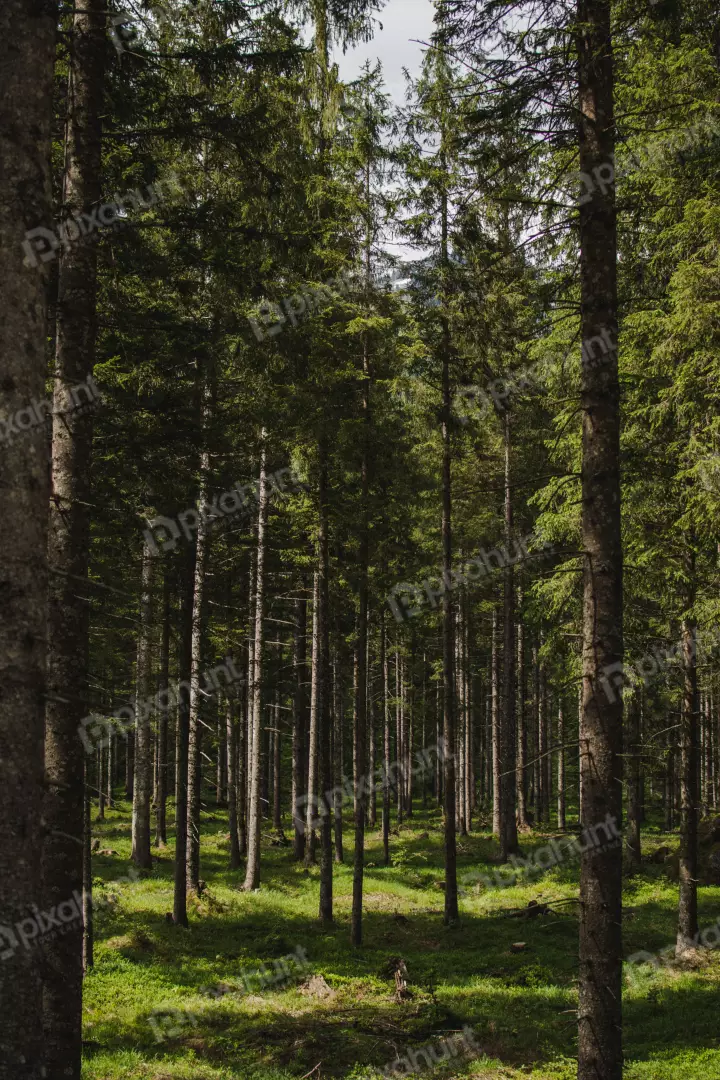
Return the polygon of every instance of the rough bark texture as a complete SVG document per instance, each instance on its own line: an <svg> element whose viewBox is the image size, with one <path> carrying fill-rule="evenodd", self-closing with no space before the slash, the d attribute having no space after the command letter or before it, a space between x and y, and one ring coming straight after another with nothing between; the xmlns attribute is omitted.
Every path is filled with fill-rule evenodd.
<svg viewBox="0 0 720 1080"><path fill-rule="evenodd" d="M605 821L620 827L622 808L622 702L619 694L606 694L601 679L623 660L622 556L620 524L619 432L619 390L616 349L607 350L589 360L594 341L603 337L617 343L616 216L614 189L597 184L579 209L580 238L581 318L583 357L581 381L582 433L582 539L584 554L582 759L582 824L601 835ZM622 847L618 842L600 843L584 850L581 861L578 1065L578 1080L620 1080L622 1071L621 959ZM613 75L609 0L578 0L578 99L580 108L579 167L588 176L614 160Z"/></svg>
<svg viewBox="0 0 720 1080"><path fill-rule="evenodd" d="M260 888L260 831L261 821L260 786L262 719L262 670L266 535L269 503L266 464L265 432L263 432L260 456L256 555L255 563L253 662L249 703L252 709L248 727L248 736L250 741L249 764L249 779L248 850L246 872L243 888L247 890Z"/></svg>
<svg viewBox="0 0 720 1080"><path fill-rule="evenodd" d="M46 713L46 795L44 806L46 837L43 847L43 874L47 906L57 905L80 893L82 887L83 747L78 737L78 725L87 712L88 614L82 583L87 577L89 546L90 463L92 448L93 408L98 398L91 378L95 359L97 258L95 234L65 244L59 267L53 404L52 481L47 559L51 567L48 620L48 701ZM72 216L89 211L100 199L100 159L104 64L106 52L104 2L91 0L74 15L70 43L66 135L61 220L72 232ZM80 1077L82 974L82 929L79 919L62 934L48 936L43 981L43 1008L48 1073L71 1078Z"/></svg>

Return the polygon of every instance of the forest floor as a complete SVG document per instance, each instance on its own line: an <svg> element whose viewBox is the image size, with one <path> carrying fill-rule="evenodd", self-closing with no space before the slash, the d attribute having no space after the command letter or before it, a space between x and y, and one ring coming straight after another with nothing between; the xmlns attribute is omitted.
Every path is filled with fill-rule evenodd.
<svg viewBox="0 0 720 1080"><path fill-rule="evenodd" d="M92 823L102 851L93 856L95 907L95 964L84 985L85 1080L282 1080L331 1077L373 1078L394 1067L396 1076L412 1071L439 1080L462 1077L568 1080L575 1075L577 980L577 906L573 902L534 918L507 917L510 910L577 897L578 863L565 862L511 888L468 885L460 902L461 924L448 930L443 925L441 813L419 811L391 837L392 867L381 867L381 833L368 831L365 880L364 946L351 947L352 838L345 833L346 864L334 867L335 924L326 930L318 923L319 868L304 869L292 860L292 848L262 845L262 890L249 894L240 891L244 873L228 870L226 810L208 811L203 822L201 873L207 888L189 906L190 930L175 928L165 915L172 910L172 850L154 848L154 871L130 882L130 804L119 801L104 823ZM687 969L668 963L628 967L625 992L626 1080L720 1080L720 947ZM625 880L624 956L645 950L652 955L675 941L677 891L664 866L647 862L640 873ZM493 874L498 850L487 830L458 838L458 878L473 871ZM714 924L720 914L720 887L703 887L699 894L700 928ZM410 997L398 1002L392 968L399 957L405 961ZM649 829L643 836L644 855L666 843L674 851L678 840ZM524 855L550 838L534 832L521 838ZM432 1046L447 1057L438 1065L423 1051Z"/></svg>

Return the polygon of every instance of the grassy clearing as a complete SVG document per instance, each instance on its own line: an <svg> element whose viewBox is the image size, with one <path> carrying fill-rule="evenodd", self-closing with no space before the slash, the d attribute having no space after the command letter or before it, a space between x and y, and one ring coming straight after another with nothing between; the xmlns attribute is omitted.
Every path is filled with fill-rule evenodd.
<svg viewBox="0 0 720 1080"><path fill-rule="evenodd" d="M295 865L289 848L264 848L262 890L250 896L238 890L243 874L228 871L224 812L208 813L204 821L201 873L208 887L192 908L190 930L179 930L165 920L172 907L172 863L170 850L158 851L154 872L135 882L121 882L130 870L130 806L121 802L94 831L115 854L94 856L95 893L109 900L96 911L95 966L85 982L85 1080L229 1080L255 1076L259 1080L327 1076L372 1078L399 1058L448 1038L469 1024L479 1050L436 1065L431 1073L440 1080L456 1076L566 1080L574 1076L577 926L574 903L534 920L507 918L507 912L536 900L546 903L577 896L577 865L561 865L531 881L500 889L471 886L461 901L462 925L448 930L442 926L442 856L439 812L420 813L392 839L394 866L382 868L379 833L368 835L364 948L355 951L349 944L351 869L347 864L335 867L335 926L328 932L317 923L318 871ZM634 968L625 996L627 1080L720 1080L720 950L708 953L695 971L670 966ZM626 883L625 952L656 951L674 940L677 891L660 866L651 865ZM459 839L459 874L492 871L496 848L486 832ZM400 956L406 961L412 998L397 1004L387 961ZM700 926L710 925L720 914L720 887L700 889ZM287 964L291 977L283 982L268 982L284 970L279 961L299 947L307 953L308 972ZM301 992L308 974L322 975L332 992L326 997ZM541 835L525 838L525 854L545 841ZM648 837L648 848L675 841L659 835ZM418 1054L414 1071L431 1074ZM510 951L519 940L527 944L523 952Z"/></svg>

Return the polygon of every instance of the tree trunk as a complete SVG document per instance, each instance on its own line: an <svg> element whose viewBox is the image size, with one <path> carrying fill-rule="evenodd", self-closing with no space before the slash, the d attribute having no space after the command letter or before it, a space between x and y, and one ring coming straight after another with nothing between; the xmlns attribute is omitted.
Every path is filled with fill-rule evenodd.
<svg viewBox="0 0 720 1080"><path fill-rule="evenodd" d="M156 814L156 846L165 847L167 843L166 808L168 788L168 706L161 704L158 710L158 727L157 750L158 763L157 774ZM170 652L170 588L169 569L166 564L164 572L163 589L163 616L161 645L159 690L166 693L165 702L170 681L169 674Z"/></svg>
<svg viewBox="0 0 720 1080"><path fill-rule="evenodd" d="M316 837L315 824L318 814L318 741L319 707L320 628L319 573L317 570L314 576L311 671L311 694L310 719L308 737L308 770L304 865L308 867L315 862Z"/></svg>
<svg viewBox="0 0 720 1080"><path fill-rule="evenodd" d="M641 820L640 816L641 806L641 765L640 712L641 708L640 691L636 689L630 698L626 697L628 750L627 769L628 798L627 805L627 847L630 864L634 869L639 870L641 865Z"/></svg>
<svg viewBox="0 0 720 1080"><path fill-rule="evenodd" d="M686 614L682 627L682 645L684 684L681 724L680 761L680 816L679 891L678 926L675 955L679 958L697 948L698 914L697 895L698 859L697 844L698 822L698 782L697 725L698 711L697 688L696 626L692 617ZM691 588L686 610L691 611L694 601L694 588ZM690 580L694 579L694 558L688 559Z"/></svg>
<svg viewBox="0 0 720 1080"><path fill-rule="evenodd" d="M500 734L500 830L500 855L502 862L518 850L516 814L516 720L515 697L515 615L514 568L510 558L513 525L511 491L511 437L510 414L507 409L504 416L505 481L505 546L507 557L504 572L503 636L503 697L502 726Z"/></svg>
<svg viewBox="0 0 720 1080"><path fill-rule="evenodd" d="M565 735L562 702L558 707L557 734L558 749L557 770L557 818L558 830L566 830L566 805L565 782L565 754L564 743Z"/></svg>
<svg viewBox="0 0 720 1080"><path fill-rule="evenodd" d="M258 889L260 884L260 831L261 821L260 788L262 722L262 678L263 636L266 535L269 504L266 465L266 435L263 430L261 440L258 494L258 511L256 557L253 665L251 688L251 716L248 727L248 735L251 745L249 757L249 772L250 804L248 818L248 850L245 881L242 887L246 890Z"/></svg>
<svg viewBox="0 0 720 1080"><path fill-rule="evenodd" d="M329 619L329 533L327 490L327 450L322 436L319 447L319 471L318 494L319 523L318 538L318 609L319 657L317 686L318 702L317 706L318 720L319 765L321 792L319 808L321 816L320 831L320 868L319 917L324 926L331 924L333 919L333 854L332 825L333 809L327 794L332 788L332 766L330 686Z"/></svg>
<svg viewBox="0 0 720 1080"><path fill-rule="evenodd" d="M238 700L239 720L237 754L236 812L237 818L237 830L239 854L241 858L245 856L247 851L247 771L246 764L247 758L248 726L247 703L246 695L238 694Z"/></svg>
<svg viewBox="0 0 720 1080"><path fill-rule="evenodd" d="M195 557L189 719L187 835L187 888L198 891L200 878L200 850L202 735L201 715L202 695L200 684L203 643L203 626L206 570L209 550L208 524L206 515L200 513L195 536ZM207 442L212 403L212 387L210 374L202 372L198 364L198 374L201 382L200 435L203 444L200 455L200 477L198 502L201 506L206 503L210 458Z"/></svg>
<svg viewBox="0 0 720 1080"><path fill-rule="evenodd" d="M241 864L241 853L239 840L238 819L238 753L237 724L235 718L235 702L229 691L226 702L226 733L227 755L227 793L229 832L230 836L229 845L229 863L231 869L238 869Z"/></svg>
<svg viewBox="0 0 720 1080"><path fill-rule="evenodd" d="M292 755L292 780L293 792L292 796L294 831L294 859L302 860L305 848L305 828L302 812L307 794L305 787L305 781L307 774L307 764L305 760L306 734L306 697L307 661L306 654L307 600L302 597L295 600L294 648L295 688L293 718Z"/></svg>
<svg viewBox="0 0 720 1080"><path fill-rule="evenodd" d="M147 542L143 546L141 580L140 615L137 642L136 689L135 702L135 734L134 790L132 818L132 860L142 869L152 869L151 844L151 808L152 786L152 734L149 703L151 699L151 676L152 594L154 565L152 552Z"/></svg>
<svg viewBox="0 0 720 1080"><path fill-rule="evenodd" d="M525 830L529 824L527 814L527 744L526 703L527 691L524 646L524 626L521 613L517 625L517 688L518 692L517 711L517 766L516 771L517 815L518 825ZM518 595L518 609L522 608L522 593Z"/></svg>
<svg viewBox="0 0 720 1080"><path fill-rule="evenodd" d="M390 771L391 755L389 683L388 657L384 613L384 609L381 613L380 634L380 665L382 676L383 728L383 797L382 820L383 852L383 860L385 867L390 865L389 841L390 823Z"/></svg>
<svg viewBox="0 0 720 1080"><path fill-rule="evenodd" d="M96 323L97 249L94 237L65 247L59 265L53 407L52 486L48 556L51 568L48 622L48 692L46 716L46 797L44 805L45 841L43 852L44 899L51 908L80 893L82 887L83 777L83 748L77 734L80 721L87 712L88 612L82 584L88 576L90 463L92 450L92 405L97 396L92 377L95 355ZM71 215L89 211L100 199L100 157L105 41L105 4L91 0L74 17L70 42L62 222L72 221ZM43 998L45 1052L49 1073L75 1078L80 1076L82 974L82 928L79 919L68 926L63 934L47 937ZM13 302L11 292L2 293L6 304Z"/></svg>
<svg viewBox="0 0 720 1080"><path fill-rule="evenodd" d="M334 804L333 808L335 863L344 863L343 841L342 807L343 803L343 745L341 689L338 652L336 647L333 663L333 720Z"/></svg>
<svg viewBox="0 0 720 1080"><path fill-rule="evenodd" d="M187 877L188 781L190 706L190 695L184 690L178 694L177 715L177 734L176 751L177 783L176 787L174 889L173 920L176 925L187 927ZM185 573L182 582L180 613L180 628L178 650L178 678L180 683L189 683L191 679L194 612L195 547L191 546L187 552Z"/></svg>
<svg viewBox="0 0 720 1080"><path fill-rule="evenodd" d="M492 711L491 715L492 733L492 785L493 835L500 837L500 815L501 781L500 777L501 765L500 742L501 738L500 731L501 720L500 709L500 683L497 616L497 609L493 606L491 648Z"/></svg>
<svg viewBox="0 0 720 1080"><path fill-rule="evenodd" d="M580 736L583 747L581 820L585 828L608 830L608 821L619 831L622 812L622 702L619 695L605 695L601 680L608 670L617 670L623 659L623 613L619 457L619 387L616 348L582 364L581 384L582 434L582 535L584 554L583 641L583 705ZM580 885L580 926L578 1080L620 1080L622 1071L621 969L622 847L620 843L589 845L582 855ZM614 160L613 74L609 0L577 0L578 96L581 113L579 131L579 162L582 173L592 177ZM579 209L582 356L595 351L593 341L604 338L617 343L616 259L617 255L615 195L613 186L596 185Z"/></svg>
<svg viewBox="0 0 720 1080"><path fill-rule="evenodd" d="M275 690L275 716L273 736L273 826L278 834L282 832L281 807L281 747L280 722L280 704L279 689ZM280 667L282 670L282 652L280 658Z"/></svg>
<svg viewBox="0 0 720 1080"><path fill-rule="evenodd" d="M91 795L89 782L89 758L86 757L85 764L84 826L83 845L82 898L82 922L83 932L82 961L83 977L94 964L93 946L94 942L94 934L92 908L92 857L91 853L92 839L91 816Z"/></svg>

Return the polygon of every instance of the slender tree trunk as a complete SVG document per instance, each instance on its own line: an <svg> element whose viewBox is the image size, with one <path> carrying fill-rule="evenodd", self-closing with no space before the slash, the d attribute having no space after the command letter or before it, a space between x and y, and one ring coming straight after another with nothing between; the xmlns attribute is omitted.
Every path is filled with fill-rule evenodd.
<svg viewBox="0 0 720 1080"><path fill-rule="evenodd" d="M318 542L319 657L318 684L318 733L321 794L319 918L325 926L331 924L333 919L333 870L332 807L327 794L332 788L331 707L330 697L329 600L329 518L327 495L328 480L327 469L327 450L323 436L319 445L319 471L318 494L319 521Z"/></svg>
<svg viewBox="0 0 720 1080"><path fill-rule="evenodd" d="M399 827L403 820L403 774L404 760L402 735L403 731L403 684L402 671L399 651L396 645L395 654L395 688L396 692L395 727L395 754L397 769L396 774L395 789L397 812L397 822Z"/></svg>
<svg viewBox="0 0 720 1080"><path fill-rule="evenodd" d="M369 653L368 666L367 694L368 754L368 773L370 780L370 789L368 797L367 814L367 823L369 827L375 829L377 822L377 789L375 781L376 765L376 706L373 693L372 662Z"/></svg>
<svg viewBox="0 0 720 1080"><path fill-rule="evenodd" d="M619 390L616 348L582 364L581 384L582 432L582 533L584 558L583 639L583 704L580 739L583 744L581 821L586 828L608 830L608 821L620 830L622 810L622 702L619 695L606 696L601 679L623 661L623 611L619 457ZM581 858L578 1071L578 1080L620 1080L622 1071L621 971L622 844L588 845ZM592 177L614 160L613 68L609 0L578 0L577 20L579 127L579 160L581 172ZM617 343L616 259L617 255L615 195L613 186L596 185L579 209L582 357L595 351L592 343L603 337Z"/></svg>
<svg viewBox="0 0 720 1080"><path fill-rule="evenodd" d="M491 722L492 726L492 783L493 835L500 837L501 760L500 747L500 727L501 723L500 706L500 677L498 643L497 610L494 606L492 618L491 656L492 702Z"/></svg>
<svg viewBox="0 0 720 1080"><path fill-rule="evenodd" d="M134 796L134 771L135 749L135 731L132 729L128 731L125 743L126 754L125 755L125 791L126 799L132 803Z"/></svg>
<svg viewBox="0 0 720 1080"><path fill-rule="evenodd" d="M640 756L642 751L640 733L641 700L639 691L635 691L630 698L626 697L628 754L627 763L627 780L628 790L627 813L627 848L631 866L637 870L641 865L641 822L640 818L641 802L640 790L641 784L641 763Z"/></svg>
<svg viewBox="0 0 720 1080"><path fill-rule="evenodd" d="M151 699L151 676L152 596L154 565L152 552L147 542L143 545L139 628L138 632L137 651L135 711L135 762L132 822L132 860L141 868L152 869L151 842L152 756L152 733L149 703Z"/></svg>
<svg viewBox="0 0 720 1080"><path fill-rule="evenodd" d="M537 806L538 824L545 824L549 823L550 799L550 793L547 782L548 740L548 706L544 665L539 663L538 672L538 712L537 716L538 732L537 736L538 754L538 781Z"/></svg>
<svg viewBox="0 0 720 1080"><path fill-rule="evenodd" d="M92 858L91 795L89 782L89 758L85 758L85 777L83 854L82 889L82 916L83 936L82 959L83 977L94 966L94 956L93 952L94 936L92 905Z"/></svg>
<svg viewBox="0 0 720 1080"><path fill-rule="evenodd" d="M557 816L558 830L566 830L566 807L565 774L566 768L564 743L565 733L562 703L558 707L557 734L558 748L557 771Z"/></svg>
<svg viewBox="0 0 720 1080"><path fill-rule="evenodd" d="M98 810L97 821L105 821L105 794L102 782L104 763L104 752L101 746L96 753L96 772L97 782Z"/></svg>
<svg viewBox="0 0 720 1080"><path fill-rule="evenodd" d="M238 750L237 727L235 716L235 701L229 692L226 703L227 783L228 820L229 824L229 861L231 869L238 869L241 864L241 856L238 825Z"/></svg>
<svg viewBox="0 0 720 1080"><path fill-rule="evenodd" d="M187 888L198 891L200 879L200 841L202 765L202 729L201 718L202 694L200 683L203 643L203 628L206 568L209 551L208 523L206 515L200 513L195 538L195 558L189 725L187 833ZM200 458L199 504L203 505L207 502L208 479L210 467L210 456L207 443L212 404L212 379L209 373L203 373L199 370L201 385L201 438L203 442Z"/></svg>
<svg viewBox="0 0 720 1080"><path fill-rule="evenodd" d="M501 779L500 802L500 853L503 861L518 850L516 814L516 724L515 693L515 611L514 568L510 558L513 524L511 490L511 433L510 414L507 409L504 416L505 481L505 547L507 556L504 574L503 637L503 702L502 725L500 736Z"/></svg>
<svg viewBox="0 0 720 1080"><path fill-rule="evenodd" d="M306 771L307 767L305 760L306 730L306 690L307 668L306 649L307 603L306 598L302 597L295 600L294 651L295 687L293 718L292 755L294 846L294 859L299 860L303 859L305 848L305 827L302 815L302 810L307 792L305 788Z"/></svg>
<svg viewBox="0 0 720 1080"><path fill-rule="evenodd" d="M310 720L308 738L308 774L304 865L308 867L315 862L316 835L315 824L318 814L318 739L319 705L320 628L319 574L316 570L314 581L312 637Z"/></svg>
<svg viewBox="0 0 720 1080"><path fill-rule="evenodd" d="M281 804L281 746L280 723L280 707L279 690L276 688L275 715L275 730L272 734L273 738L273 827L279 835L282 831ZM280 658L280 666L282 669L282 652Z"/></svg>
<svg viewBox="0 0 720 1080"><path fill-rule="evenodd" d="M334 830L335 862L342 863L344 858L343 845L342 813L343 795L343 755L342 722L341 691L338 654L336 649L333 661L333 747L334 769L334 806L333 810Z"/></svg>
<svg viewBox="0 0 720 1080"><path fill-rule="evenodd" d="M247 852L247 818L246 814L247 802L247 787L246 750L248 739L248 727L247 704L246 695L239 695L238 701L239 719L237 751L236 813L237 823L238 848L240 857L244 857Z"/></svg>
<svg viewBox="0 0 720 1080"><path fill-rule="evenodd" d="M383 728L383 800L382 817L383 859L385 867L390 865L389 839L390 827L390 775L391 753L391 727L389 693L389 675L386 633L384 612L382 610L380 628L380 666L382 674Z"/></svg>
<svg viewBox="0 0 720 1080"><path fill-rule="evenodd" d="M157 774L156 814L156 846L165 847L167 843L166 808L168 789L168 706L161 704L158 710L158 727L157 750L158 763ZM170 653L170 587L169 570L166 564L164 572L163 593L162 637L161 641L159 690L167 695L170 679L169 673Z"/></svg>
<svg viewBox="0 0 720 1080"><path fill-rule="evenodd" d="M251 749L249 757L250 806L248 818L248 850L245 881L243 886L245 890L257 889L260 884L260 833L261 821L260 788L262 723L262 671L266 534L269 504L266 465L266 436L263 430L261 441L259 478L256 558L254 634L251 697L252 712L248 727L248 736L251 742Z"/></svg>
<svg viewBox="0 0 720 1080"><path fill-rule="evenodd" d="M679 958L697 948L698 915L697 896L698 861L697 843L698 821L698 776L697 733L698 719L696 625L691 615L685 615L682 628L682 646L684 681L681 723L680 764L680 814L679 893L678 925L675 955ZM686 610L691 611L695 599L694 584L690 586ZM688 579L694 583L694 559L691 555L688 559Z"/></svg>
<svg viewBox="0 0 720 1080"><path fill-rule="evenodd" d="M518 825L525 830L528 826L527 807L527 744L526 703L527 691L524 646L524 626L521 614L517 624L517 687L518 691L517 712L517 766L516 770L517 814ZM522 592L518 598L518 609L522 608Z"/></svg>
<svg viewBox="0 0 720 1080"><path fill-rule="evenodd" d="M173 921L177 926L188 926L186 900L187 892L188 784L190 695L183 689L178 695L177 714L177 775L175 821L175 849ZM191 546L188 550L181 594L179 643L178 648L178 678L180 683L188 684L191 680L194 613L195 547Z"/></svg>

